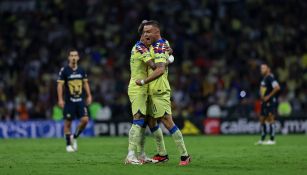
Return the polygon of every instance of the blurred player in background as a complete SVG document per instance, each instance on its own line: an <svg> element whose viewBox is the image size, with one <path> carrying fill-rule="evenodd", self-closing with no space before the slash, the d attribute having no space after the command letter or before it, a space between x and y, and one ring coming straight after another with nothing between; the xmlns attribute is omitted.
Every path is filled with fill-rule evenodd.
<svg viewBox="0 0 307 175"><path fill-rule="evenodd" d="M153 42L150 49L151 55L153 58L157 68L153 71L149 69L149 74L147 78L135 80L137 85L142 86L149 84L149 104L148 113L154 120L149 121L156 123L157 120L161 120L161 121L169 131L171 133L172 137L175 142L178 149L180 153L180 160L179 165L187 165L190 163L191 159L186 149L182 134L178 127L174 124L172 117L170 97L171 97L171 90L168 79L168 73L167 62L169 55L166 49L170 45L167 41L161 37L159 23L155 21L149 21L144 25L143 34L145 38L149 37ZM155 156L156 159L165 158L169 159L165 151L163 156L159 154Z"/></svg>
<svg viewBox="0 0 307 175"><path fill-rule="evenodd" d="M271 72L270 67L266 64L262 64L261 67L261 73L263 77L263 78L260 85L260 94L262 102L260 118L261 130L261 140L258 141L257 144L265 144L272 145L276 143L275 140L275 124L274 126L275 121L275 117L277 109L277 100L278 92L280 91L280 87L278 82L275 78L273 74ZM269 124L270 141L264 142L267 132L266 122L270 123Z"/></svg>
<svg viewBox="0 0 307 175"><path fill-rule="evenodd" d="M77 151L77 139L82 132L86 126L89 120L88 110L87 106L92 102L92 98L88 81L87 75L82 68L78 67L79 55L78 51L74 49L70 49L68 53L68 65L62 68L59 73L59 77L57 81L58 83L57 87L58 99L58 105L65 110L63 110L63 115L65 120L64 123L64 132L66 140L66 152L73 152ZM73 119L80 118L80 123L76 129L75 133L72 136L71 131L71 124ZM65 91L65 99L64 101L63 94L63 86ZM85 101L85 99L85 92L87 97Z"/></svg>

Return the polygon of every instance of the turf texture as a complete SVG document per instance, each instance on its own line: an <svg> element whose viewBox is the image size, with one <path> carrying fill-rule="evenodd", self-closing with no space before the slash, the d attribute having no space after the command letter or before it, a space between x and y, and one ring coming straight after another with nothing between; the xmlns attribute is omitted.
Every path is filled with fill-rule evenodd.
<svg viewBox="0 0 307 175"><path fill-rule="evenodd" d="M170 136L165 136L166 146L170 159L167 163L156 164L134 165L126 165L123 163L127 152L127 137L110 137L88 138L80 138L78 141L79 149L76 153L65 153L65 143L64 139L0 139L0 175L45 175L49 174L82 175L96 174L105 175L212 175L219 174L240 175L253 174L266 175L300 175L307 174L307 135L291 135L289 136L277 136L277 144L257 146L253 144L260 138L257 136L186 136L184 137L189 154L192 156L192 163L185 167L178 166L179 160L179 156L174 143ZM155 147L153 138L147 135L146 142L146 153L151 156L155 154Z"/></svg>

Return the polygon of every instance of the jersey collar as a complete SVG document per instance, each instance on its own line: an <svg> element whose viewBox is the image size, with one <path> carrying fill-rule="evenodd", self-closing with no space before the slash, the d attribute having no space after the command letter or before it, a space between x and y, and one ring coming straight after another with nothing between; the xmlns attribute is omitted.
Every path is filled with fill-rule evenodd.
<svg viewBox="0 0 307 175"><path fill-rule="evenodd" d="M162 38L156 41L157 42L152 43L152 45L156 45L158 43L162 43L160 42L165 43L166 41L166 40Z"/></svg>
<svg viewBox="0 0 307 175"><path fill-rule="evenodd" d="M68 65L69 69L71 69L73 71L77 71L78 67L78 66L74 69Z"/></svg>
<svg viewBox="0 0 307 175"><path fill-rule="evenodd" d="M146 47L146 46L143 42L139 41L138 40L137 45L141 45Z"/></svg>

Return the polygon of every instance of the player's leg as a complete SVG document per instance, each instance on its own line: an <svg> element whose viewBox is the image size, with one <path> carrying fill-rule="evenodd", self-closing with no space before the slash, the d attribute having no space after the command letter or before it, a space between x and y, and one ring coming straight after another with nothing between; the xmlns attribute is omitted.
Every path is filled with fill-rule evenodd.
<svg viewBox="0 0 307 175"><path fill-rule="evenodd" d="M80 118L79 124L78 125L74 133L71 137L72 137L72 145L75 151L77 151L78 148L77 143L77 139L86 127L89 121L88 110L84 102L81 102L76 104L77 117Z"/></svg>
<svg viewBox="0 0 307 175"><path fill-rule="evenodd" d="M72 115L74 115L73 112L73 106L71 104L67 103L66 103L64 107L63 113L64 119L64 132L66 143L66 151L69 152L74 152L74 150L71 144L72 144L71 135L71 127L72 119Z"/></svg>
<svg viewBox="0 0 307 175"><path fill-rule="evenodd" d="M154 118L155 114L157 113L156 108L156 107L153 102L154 98L152 95L149 95L148 98L147 108L148 118L148 125L150 129L151 133L152 133L156 143L157 153L152 159L153 159L153 162L165 162L169 160L165 147L163 135L161 128L159 126L156 118Z"/></svg>
<svg viewBox="0 0 307 175"><path fill-rule="evenodd" d="M177 127L173 121L172 116L169 114L167 114L162 117L161 121L169 131L172 136L173 139L176 145L179 152L180 152L181 160L179 164L180 165L187 165L190 163L191 159L191 158L188 153L186 148L182 134L178 127Z"/></svg>
<svg viewBox="0 0 307 175"><path fill-rule="evenodd" d="M269 124L269 128L270 140L266 143L269 144L275 144L275 118L274 114L270 112L268 116L268 120L267 118Z"/></svg>
<svg viewBox="0 0 307 175"><path fill-rule="evenodd" d="M255 144L261 145L263 144L267 134L266 119L267 113L266 106L265 108L264 103L261 107L261 113L259 119L261 130L261 136L260 140Z"/></svg>
<svg viewBox="0 0 307 175"><path fill-rule="evenodd" d="M74 136L74 139L77 139L86 127L89 121L89 117L87 116L83 116L80 120L79 125L77 127L73 136Z"/></svg>
<svg viewBox="0 0 307 175"><path fill-rule="evenodd" d="M266 121L266 117L264 116L260 116L259 121L260 121L261 129L261 138L259 142L257 143L262 144L263 143L266 137L267 133Z"/></svg>
<svg viewBox="0 0 307 175"><path fill-rule="evenodd" d="M140 144L137 148L137 154L139 155L138 158L141 162L146 163L156 163L159 161L156 161L146 155L145 150L145 139L146 141L145 133L148 123L148 117L145 117L145 122L141 129L141 137Z"/></svg>
<svg viewBox="0 0 307 175"><path fill-rule="evenodd" d="M71 134L72 145L75 151L77 151L78 150L77 139L79 136L83 131L86 127L89 120L89 117L87 116L85 116L81 118L79 124L76 129L74 134L72 136Z"/></svg>
<svg viewBox="0 0 307 175"><path fill-rule="evenodd" d="M169 131L172 136L172 137L176 144L177 148L179 151L181 156L188 156L188 153L186 149L182 134L178 127L176 125L173 121L172 116L168 114L166 114L163 118L162 116L161 121L164 125Z"/></svg>
<svg viewBox="0 0 307 175"><path fill-rule="evenodd" d="M161 120L161 121L164 125L170 132L174 141L176 144L177 148L179 151L181 156L181 160L179 164L180 165L185 165L189 164L191 159L186 149L182 134L181 132L172 120L171 109L170 92L166 93L157 95L153 95L151 98L153 105L153 117L162 119Z"/></svg>
<svg viewBox="0 0 307 175"><path fill-rule="evenodd" d="M125 163L136 164L141 164L141 162L137 159L136 152L138 147L140 147L141 139L141 130L145 122L145 118L144 116L146 113L146 107L147 95L145 94L140 94L133 96L129 96L131 103L132 110L133 116L133 121L131 127L129 131L129 136L128 143L129 141L128 148L128 154Z"/></svg>
<svg viewBox="0 0 307 175"><path fill-rule="evenodd" d="M137 159L136 152L138 147L140 147L141 139L141 131L142 127L144 124L145 120L143 114L142 114L139 112L137 112L133 117L133 122L130 129L129 134L129 138L128 153L125 164L126 163L133 164L141 164L141 162Z"/></svg>
<svg viewBox="0 0 307 175"><path fill-rule="evenodd" d="M64 123L64 132L66 143L66 151L69 152L73 152L75 151L72 146L71 133L71 122L73 121L69 120L65 120Z"/></svg>
<svg viewBox="0 0 307 175"><path fill-rule="evenodd" d="M149 117L148 120L148 125L150 129L151 133L152 133L155 140L156 145L157 153L153 158L153 161L154 163L159 162L165 162L169 160L165 146L164 140L163 133L157 121L158 120L152 117Z"/></svg>
<svg viewBox="0 0 307 175"><path fill-rule="evenodd" d="M140 138L141 136L140 140L140 144L137 148L137 154L140 155L144 155L145 153L145 139L146 141L145 132L148 124L147 122L147 118L145 118L145 121L142 127L141 128Z"/></svg>

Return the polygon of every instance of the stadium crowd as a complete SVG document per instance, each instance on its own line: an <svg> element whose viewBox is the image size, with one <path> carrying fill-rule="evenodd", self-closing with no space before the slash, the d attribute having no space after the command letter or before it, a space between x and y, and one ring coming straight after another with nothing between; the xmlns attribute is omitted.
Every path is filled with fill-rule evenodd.
<svg viewBox="0 0 307 175"><path fill-rule="evenodd" d="M307 13L307 1L257 0L246 1L242 0L191 0L187 1L175 0L170 1L156 0L86 0L82 1L64 0L47 1L31 0L5 0L0 2L0 119L8 120L52 119L57 111L56 81L60 68L67 63L67 48L74 46L80 51L81 57L80 65L88 71L90 83L96 107L104 109L103 115L109 114L114 120L130 119L130 112L127 88L130 76L129 68L130 50L138 39L137 29L140 22L144 19L155 19L161 23L163 36L169 40L174 51L175 63L169 66L169 78L173 92L173 112L175 117L184 117L198 120L207 117L255 117L259 114L260 106L258 91L261 78L259 68L260 62L266 62L270 65L282 88L279 98L280 103L278 110L280 116L293 117L307 117L307 26L305 20Z"/></svg>

